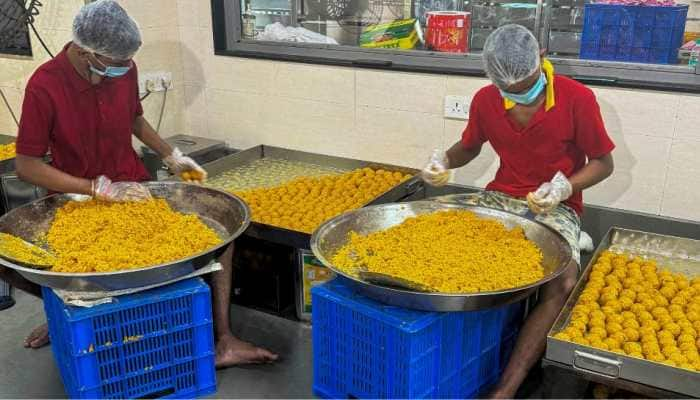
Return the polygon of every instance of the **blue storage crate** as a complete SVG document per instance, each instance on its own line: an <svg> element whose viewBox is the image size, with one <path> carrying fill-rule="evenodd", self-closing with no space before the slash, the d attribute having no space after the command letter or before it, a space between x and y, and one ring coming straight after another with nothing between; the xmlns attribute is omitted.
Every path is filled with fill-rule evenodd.
<svg viewBox="0 0 700 400"><path fill-rule="evenodd" d="M53 353L61 374L67 396L74 398L142 398L146 397L191 398L216 392L215 360L210 289L202 279L196 278L135 294L117 297L112 303L86 308L65 305L51 289L43 288L43 295Z"/></svg>
<svg viewBox="0 0 700 400"><path fill-rule="evenodd" d="M339 278L312 289L314 309L313 315L314 393L325 398L471 398L487 390L498 379L511 353L505 354L502 340L517 335L524 309L522 302L497 309L475 312L440 313L411 310L379 303L354 292Z"/></svg>
<svg viewBox="0 0 700 400"><path fill-rule="evenodd" d="M601 4L584 4L584 22L580 52L580 59L589 59L645 63L674 64L678 62L678 51L682 43L688 9L688 5L666 6L632 6Z"/></svg>

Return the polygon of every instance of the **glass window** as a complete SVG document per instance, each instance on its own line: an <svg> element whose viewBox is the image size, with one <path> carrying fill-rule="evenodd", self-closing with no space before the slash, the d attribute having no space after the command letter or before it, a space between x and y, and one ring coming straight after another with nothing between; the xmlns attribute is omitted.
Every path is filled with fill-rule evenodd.
<svg viewBox="0 0 700 400"><path fill-rule="evenodd" d="M535 33L538 6L536 0L526 0L520 3L504 1L478 0L472 1L454 0L305 0L295 3L288 0L242 0L241 39L246 40L315 43L349 46L370 49L429 51L458 54L480 51L488 34L501 25L512 23L522 24Z"/></svg>
<svg viewBox="0 0 700 400"><path fill-rule="evenodd" d="M26 10L24 9L23 2L11 1L0 2L0 53L4 54L21 55L31 55L28 26L26 22Z"/></svg>
<svg viewBox="0 0 700 400"><path fill-rule="evenodd" d="M700 52L700 46L684 45L699 36L700 3L670 7L629 7L613 5L590 4L590 0L212 0L217 54L405 70L482 75L480 54L487 36L500 26L513 23L524 26L533 32L559 72L583 81L626 86L700 91L700 71L695 60Z"/></svg>

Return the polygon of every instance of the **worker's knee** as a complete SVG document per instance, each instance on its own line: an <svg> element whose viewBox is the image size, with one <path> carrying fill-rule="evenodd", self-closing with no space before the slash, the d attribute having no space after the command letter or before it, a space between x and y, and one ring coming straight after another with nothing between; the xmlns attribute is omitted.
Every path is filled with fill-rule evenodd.
<svg viewBox="0 0 700 400"><path fill-rule="evenodd" d="M574 270L574 274L567 274L562 277L560 284L561 285L560 289L566 298L573 290L576 285L577 281L577 276Z"/></svg>
<svg viewBox="0 0 700 400"><path fill-rule="evenodd" d="M234 247L234 245L235 244L231 243L225 247L223 252L219 255L217 259L218 263L220 263L224 269L231 269Z"/></svg>
<svg viewBox="0 0 700 400"><path fill-rule="evenodd" d="M545 301L550 300L555 300L563 304L573 290L577 282L577 273L578 269L576 264L572 264L556 279L547 284L542 292Z"/></svg>

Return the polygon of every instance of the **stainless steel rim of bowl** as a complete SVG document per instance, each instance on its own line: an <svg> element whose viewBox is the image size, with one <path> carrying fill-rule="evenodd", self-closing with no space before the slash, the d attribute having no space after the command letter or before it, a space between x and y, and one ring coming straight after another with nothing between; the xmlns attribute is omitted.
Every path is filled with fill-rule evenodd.
<svg viewBox="0 0 700 400"><path fill-rule="evenodd" d="M207 187L179 182L145 182L144 185L152 191L157 188L190 186L199 188L206 191L230 197L242 211L242 222L238 228L223 239L223 242L211 248L184 258L161 264L139 268L108 272L75 273L55 272L20 266L0 257L0 263L17 271L40 275L56 277L74 278L81 277L87 278L92 277L124 275L167 267L174 264L184 263L210 253L214 253L228 245L245 231L250 224L251 211L248 205L238 197L230 193L220 190ZM37 203L44 202L52 198L61 198L78 200L88 198L88 196L71 194L54 194L37 200L11 211L0 217L0 225L15 212L22 209L32 207Z"/></svg>
<svg viewBox="0 0 700 400"><path fill-rule="evenodd" d="M561 234L550 227L539 222L507 211L482 207L445 203L439 203L428 200L414 202L377 205L347 212L324 223L313 233L311 240L311 249L320 262L337 274L358 284L381 289L388 293L394 293L398 295L415 295L433 298L456 297L484 297L504 295L532 290L558 277L572 261L571 250L566 241ZM348 275L338 269L326 258L322 249L322 242L326 233L340 222L354 217L361 212L368 212L368 210L400 206L402 205L426 205L434 211L453 209L473 210L478 209L487 209L499 214L508 215L513 218L526 220L539 225L543 229L548 231L564 244L560 247L565 251L562 262L554 271L535 283L505 290L497 291L470 293L437 293L419 292L376 285Z"/></svg>

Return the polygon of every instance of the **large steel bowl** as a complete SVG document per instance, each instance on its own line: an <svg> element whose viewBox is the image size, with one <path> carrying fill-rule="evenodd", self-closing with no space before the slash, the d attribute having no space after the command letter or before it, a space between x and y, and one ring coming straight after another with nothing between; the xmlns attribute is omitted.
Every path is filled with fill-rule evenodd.
<svg viewBox="0 0 700 400"><path fill-rule="evenodd" d="M197 215L206 225L215 230L222 240L220 244L190 257L163 264L134 269L113 272L91 273L63 273L40 270L17 265L0 257L0 264L15 270L27 279L37 284L53 288L77 291L110 291L142 287L178 278L205 266L222 254L226 246L246 230L250 222L250 211L247 205L237 197L222 191L194 185L177 182L147 182L146 185L154 197L165 199L175 211ZM13 210L0 218L0 232L15 235L31 242L40 234L48 231L57 210L70 200L84 200L88 196L61 194L43 198Z"/></svg>
<svg viewBox="0 0 700 400"><path fill-rule="evenodd" d="M454 311L470 311L496 307L524 299L534 292L538 287L560 275L572 262L571 248L563 237L557 232L538 222L504 211L475 206L439 203L430 201L413 202L373 206L351 211L328 221L318 228L311 238L311 250L321 262L358 291L371 298L389 304L414 309L445 312ZM362 234L366 234L387 229L401 223L407 218L423 214L452 209L470 210L482 218L500 220L508 229L519 225L523 228L526 236L540 248L543 254L544 277L535 283L506 290L466 294L462 293L430 293L406 290L373 284L347 274L334 267L330 261L335 253L348 242L348 233L352 231Z"/></svg>

